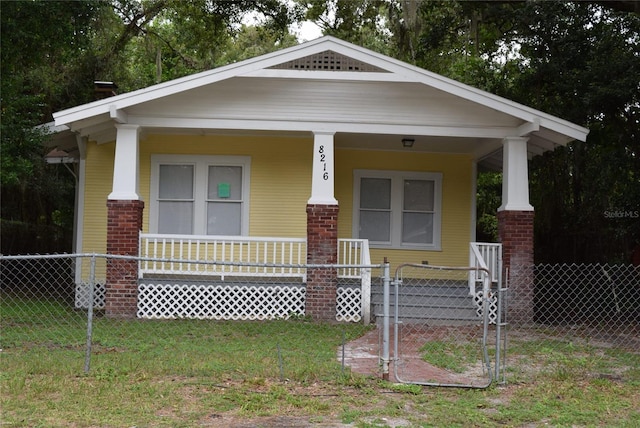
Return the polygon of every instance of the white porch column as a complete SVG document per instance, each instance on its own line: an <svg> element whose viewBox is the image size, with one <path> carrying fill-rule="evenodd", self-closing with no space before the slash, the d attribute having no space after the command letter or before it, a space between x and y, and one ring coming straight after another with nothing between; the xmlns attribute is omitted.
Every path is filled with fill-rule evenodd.
<svg viewBox="0 0 640 428"><path fill-rule="evenodd" d="M337 228L339 207L334 195L334 132L314 132L314 140L311 196L307 203L307 264L337 264L338 240ZM337 289L338 278L336 269L326 268L314 268L307 271L305 306L305 314L316 320L324 320L335 321L336 317Z"/></svg>
<svg viewBox="0 0 640 428"><path fill-rule="evenodd" d="M503 253L503 275L508 273L509 289L509 317L510 323L531 323L534 319L534 272L533 268L534 258L534 210L529 201L527 153L527 137L508 137L503 140L503 177L502 204L498 211L498 230Z"/></svg>
<svg viewBox="0 0 640 428"><path fill-rule="evenodd" d="M334 196L334 138L335 132L318 131L314 131L314 144L312 174L312 183L311 196L307 204L326 205L337 205L338 203Z"/></svg>
<svg viewBox="0 0 640 428"><path fill-rule="evenodd" d="M115 124L117 131L112 192L108 196L108 200L141 200L138 193L139 173L139 126L128 124Z"/></svg>
<svg viewBox="0 0 640 428"><path fill-rule="evenodd" d="M528 171L527 144L528 137L508 137L503 140L503 173L502 196L502 204L497 211L533 211L534 209L529 202Z"/></svg>

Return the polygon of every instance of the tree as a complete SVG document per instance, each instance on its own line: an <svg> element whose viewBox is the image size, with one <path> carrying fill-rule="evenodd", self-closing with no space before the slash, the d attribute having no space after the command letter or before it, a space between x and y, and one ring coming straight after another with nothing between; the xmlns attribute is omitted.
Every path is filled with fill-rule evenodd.
<svg viewBox="0 0 640 428"><path fill-rule="evenodd" d="M69 1L65 2L2 2L1 7L1 86L2 102L0 126L1 156L0 182L2 187L1 217L2 221L2 252L43 251L55 251L70 247L70 216L68 200L73 201L73 178L64 171L45 164L43 142L47 132L37 126L50 118L51 111L62 103L73 103L84 99L83 95L62 83L71 76L76 77L82 70L82 62L74 55L87 47L87 33L94 17L102 5L92 2ZM32 244L30 248L23 245Z"/></svg>
<svg viewBox="0 0 640 428"><path fill-rule="evenodd" d="M314 22L321 28L324 35L330 35L355 44L383 53L388 53L388 35L385 18L388 12L389 3L383 0L297 0L305 12L306 19Z"/></svg>
<svg viewBox="0 0 640 428"><path fill-rule="evenodd" d="M536 261L628 261L631 248L640 243L640 220L636 217L640 209L640 156L638 116L640 101L640 29L637 2L594 2L422 1L416 12L415 34L403 36L405 2L392 2L397 11L389 26L393 32L395 55L420 66L588 127L591 131L586 143L576 142L533 160L531 164L531 198L536 210ZM479 195L487 200L479 200L478 229L482 233L492 222L486 210L498 190L493 177L480 176Z"/></svg>
<svg viewBox="0 0 640 428"><path fill-rule="evenodd" d="M1 220L2 252L36 252L69 251L71 247L74 177L61 165L46 165L43 143L47 135L39 125L52 120L52 112L89 102L94 99L93 82L97 80L116 80L121 90L128 91L217 66L241 58L243 54L234 44L243 42L245 47L254 42L267 51L293 42L286 28L299 12L283 0L234 0L220 1L198 0L184 1L176 0L46 1L0 2L2 96L0 181L2 188ZM260 28L252 29L242 26L241 21L248 12L261 16ZM52 236L66 238L45 240Z"/></svg>
<svg viewBox="0 0 640 428"><path fill-rule="evenodd" d="M536 205L537 260L549 261L587 262L596 261L625 261L640 238L640 221L633 213L640 211L640 141L637 115L640 103L640 17L636 14L613 11L598 4L545 2L538 4L529 4L521 11L523 15L518 35L523 39L521 54L528 60L528 67L515 77L511 97L590 128L591 132L586 142L576 142L532 162L532 196ZM609 213L622 213L620 218Z"/></svg>

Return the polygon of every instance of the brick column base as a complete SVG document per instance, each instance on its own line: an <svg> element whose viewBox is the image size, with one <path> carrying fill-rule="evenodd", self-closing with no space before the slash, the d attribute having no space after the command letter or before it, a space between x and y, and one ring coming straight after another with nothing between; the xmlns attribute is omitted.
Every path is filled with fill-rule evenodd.
<svg viewBox="0 0 640 428"><path fill-rule="evenodd" d="M116 255L139 256L139 234L142 227L142 216L145 202L137 200L107 200L108 211L107 228L107 253ZM108 259L107 264L106 278L105 313L108 318L135 318L137 311L138 285L138 263L134 260Z"/></svg>
<svg viewBox="0 0 640 428"><path fill-rule="evenodd" d="M534 228L534 211L500 211L497 216L499 237L503 247L503 270L508 273L508 321L515 323L530 323L534 321L534 240L533 236ZM502 278L507 278L504 274Z"/></svg>
<svg viewBox="0 0 640 428"><path fill-rule="evenodd" d="M309 204L306 209L307 213L307 264L337 264L337 224L339 207L335 205L317 205ZM320 269L308 269L307 274L305 313L315 320L336 321L337 269Z"/></svg>

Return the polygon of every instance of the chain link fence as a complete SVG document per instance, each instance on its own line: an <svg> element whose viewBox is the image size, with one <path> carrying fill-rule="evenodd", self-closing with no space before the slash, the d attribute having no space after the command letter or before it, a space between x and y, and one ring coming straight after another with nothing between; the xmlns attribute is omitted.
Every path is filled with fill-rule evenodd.
<svg viewBox="0 0 640 428"><path fill-rule="evenodd" d="M461 268L406 264L397 268L390 293L390 304L393 321L393 376L396 381L421 385L475 388L486 388L493 382L494 374L499 374L501 346L504 342L502 332L500 291L497 283L491 284L489 271L481 268ZM470 278L477 279L480 286L476 291L469 287Z"/></svg>
<svg viewBox="0 0 640 428"><path fill-rule="evenodd" d="M512 319L508 321L512 329L537 328L553 336L567 340L576 340L624 348L636 351L640 350L640 267L628 265L588 264L540 264L534 266L533 323L529 324ZM511 277L508 285L510 301L517 299L521 278Z"/></svg>
<svg viewBox="0 0 640 428"><path fill-rule="evenodd" d="M5 356L12 355L18 360L27 354L47 352L73 353L78 370L89 370L106 375L112 372L115 363L120 371L133 364L149 365L166 374L217 373L217 376L308 380L340 377L351 370L361 372L359 354L368 353L368 374L380 376L382 337L381 299L384 280L378 266L371 266L371 324L366 324L356 315L362 312L361 284L354 278L338 280L337 306L343 322L320 323L311 321L304 311L304 275L262 275L259 279L246 273L234 274L231 264L214 263L200 274L167 275L149 265L141 276L138 260L92 255L53 255L49 256L0 256L0 347ZM495 360L507 356L503 380L519 380L524 373L537 368L538 356L550 355L559 361L568 354L597 356L602 366L582 368L590 373L624 376L626 368L607 366L613 353L640 353L640 271L634 266L591 265L538 265L534 267L533 319L527 322L513 318L509 302L519 299L518 277L508 278L508 304L485 336L477 318L485 297L468 296L467 272L446 275L402 274L404 289L425 292L444 286L463 290L464 298L445 297L446 306L463 299L469 323L429 320L422 323L402 322L398 336L419 338L410 345L418 350L422 361L447 372L449 376L485 374L486 362L482 341L486 339L489 358ZM500 322L506 322L507 337L503 357L497 356L499 336L495 331ZM409 374L406 359L398 362L401 376ZM486 302L490 305L499 290L494 287ZM450 317L452 308L431 310ZM138 287L133 293L125 284L133 279ZM400 343L398 353L409 352L409 345ZM445 283L424 285L424 278ZM121 301L117 307L110 309L108 301ZM106 280L113 284L107 297ZM443 300L439 297L430 297L431 303ZM164 263L188 263L165 259Z"/></svg>
<svg viewBox="0 0 640 428"><path fill-rule="evenodd" d="M587 377L599 377L616 380L636 379L640 370L637 363L640 352L640 267L631 265L587 264L538 264L533 267L533 281L520 275L508 275L508 327L507 366L510 370L512 380L528 379L533 372L541 372L547 375L566 376L570 374ZM517 311L522 311L522 296L519 292L533 297L530 307L533 320L527 321L511 310L513 301L520 301ZM522 271L521 266L512 266L513 271ZM527 288L533 285L533 294Z"/></svg>
<svg viewBox="0 0 640 428"><path fill-rule="evenodd" d="M160 365L171 374L188 373L209 367L216 373L220 367L232 377L309 380L317 376L337 378L347 373L344 350L347 343L375 327L361 322L361 284L353 279L338 280L336 301L337 313L336 322L322 323L312 321L305 311L304 266L243 266L240 273L236 264L164 259L150 259L97 255L48 255L44 256L0 256L0 327L2 331L0 347L4 353L65 351L84 356L84 372L114 371L105 365L108 359L142 358L141 364ZM277 269L278 273L262 271L260 275L253 275L245 269ZM191 274L168 274L173 270L178 271L191 263ZM379 275L373 275L373 281L379 280Z"/></svg>

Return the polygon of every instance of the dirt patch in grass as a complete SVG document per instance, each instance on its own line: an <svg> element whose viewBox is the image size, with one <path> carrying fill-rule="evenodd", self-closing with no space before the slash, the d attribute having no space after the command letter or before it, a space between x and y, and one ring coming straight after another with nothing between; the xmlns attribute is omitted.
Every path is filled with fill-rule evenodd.
<svg viewBox="0 0 640 428"><path fill-rule="evenodd" d="M274 416L253 418L249 420L231 416L213 413L199 421L199 426L217 428L226 428L230 427L239 428L255 428L259 427L272 428L299 428L314 427L323 428L321 427L332 428L352 427L355 425L349 424L344 424L337 421L330 421L315 417L315 418L299 416Z"/></svg>
<svg viewBox="0 0 640 428"><path fill-rule="evenodd" d="M201 408L207 394L228 395L229 400L235 402L231 409L213 408L203 416L198 418L196 425L214 428L232 427L243 428L257 427L274 428L301 427L338 428L359 426L354 422L343 421L343 413L352 407L356 412L377 414L388 406L390 401L402 398L404 394L381 388L372 395L370 390L344 385L327 384L322 382L305 385L294 382L281 382L273 380L249 381L240 381L226 380L219 383L190 383L188 378L172 378L170 382L186 382L180 389L180 396L183 401L180 410ZM377 426L394 427L411 426L410 422L403 418L369 417ZM253 409L250 413L264 413L264 416L250 416L244 413L243 407L270 400L278 403L278 407L266 407L261 410ZM178 409L169 407L155 412L159 418L179 420ZM357 417L361 423L363 417ZM241 400L244 404L238 405Z"/></svg>
<svg viewBox="0 0 640 428"><path fill-rule="evenodd" d="M451 336L451 327L413 327L402 333L402 338L397 371L394 366L394 338L392 333L390 340L390 354L389 381L394 382L408 381L413 382L424 382L440 384L465 385L481 386L487 384L488 376L483 372L480 360L461 373L457 373L438 367L424 360L422 347L430 341L436 341ZM376 329L369 332L357 339L346 344L344 352L344 363L354 373L381 378L383 373L381 362L382 339L380 330ZM460 337L478 334L476 327L455 328ZM341 347L338 351L338 356L341 361L343 357Z"/></svg>

